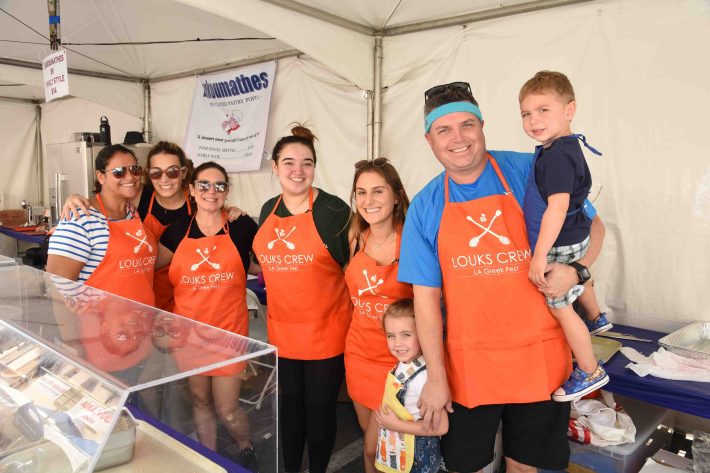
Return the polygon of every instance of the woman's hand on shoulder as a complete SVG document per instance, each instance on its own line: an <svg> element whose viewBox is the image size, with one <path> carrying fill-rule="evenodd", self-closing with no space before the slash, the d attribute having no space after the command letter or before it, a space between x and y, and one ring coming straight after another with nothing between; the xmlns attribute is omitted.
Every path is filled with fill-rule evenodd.
<svg viewBox="0 0 710 473"><path fill-rule="evenodd" d="M231 206L233 207L225 207L225 211L227 212L227 217L230 222L232 222L238 219L239 217L247 215L247 212L235 206Z"/></svg>
<svg viewBox="0 0 710 473"><path fill-rule="evenodd" d="M88 198L78 194L70 194L67 198L62 208L60 218L68 220L72 219L76 220L82 216L89 216L89 211L90 203Z"/></svg>

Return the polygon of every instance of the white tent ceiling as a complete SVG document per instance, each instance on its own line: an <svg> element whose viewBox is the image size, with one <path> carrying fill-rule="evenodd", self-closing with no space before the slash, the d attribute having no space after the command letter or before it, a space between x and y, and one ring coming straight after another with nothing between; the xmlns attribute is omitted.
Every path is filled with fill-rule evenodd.
<svg viewBox="0 0 710 473"><path fill-rule="evenodd" d="M568 0L523 1L461 0L434 2L427 0L362 0L356 1L302 0L298 2L287 0L243 0L226 2L222 0L60 0L61 41L71 50L69 68L127 78L154 80L197 71L201 72L244 61L304 53L317 60L337 74L363 89L371 89L373 84L373 35L395 33L391 29L424 22L485 12L490 16L503 14L520 8L533 9L572 3ZM46 0L0 1L0 63L27 66L40 63L51 51L48 46L48 16ZM0 66L0 96L42 99L41 74L23 75L16 70ZM148 43L152 42L175 42L158 44L105 44L110 43ZM13 84L25 84L28 88L18 88ZM202 42L181 42L199 38ZM230 39L221 41L210 41L216 38Z"/></svg>

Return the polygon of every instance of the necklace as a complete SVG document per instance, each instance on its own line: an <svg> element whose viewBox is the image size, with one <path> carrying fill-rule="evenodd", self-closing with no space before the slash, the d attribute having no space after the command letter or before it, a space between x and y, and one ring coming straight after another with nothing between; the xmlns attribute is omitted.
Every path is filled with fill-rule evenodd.
<svg viewBox="0 0 710 473"><path fill-rule="evenodd" d="M381 242L378 243L373 240L372 243L374 247L375 250L380 250L380 248L393 239L396 233L396 232L393 231L386 239Z"/></svg>

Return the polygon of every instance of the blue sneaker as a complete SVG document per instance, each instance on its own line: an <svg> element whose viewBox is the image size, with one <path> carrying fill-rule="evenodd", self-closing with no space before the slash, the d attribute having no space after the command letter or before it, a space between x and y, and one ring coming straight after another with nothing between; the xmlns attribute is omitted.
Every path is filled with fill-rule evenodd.
<svg viewBox="0 0 710 473"><path fill-rule="evenodd" d="M613 326L612 323L607 320L605 312L602 312L599 317L594 320L590 320L586 318L583 318L584 322L587 327L591 336L597 334L610 330Z"/></svg>
<svg viewBox="0 0 710 473"><path fill-rule="evenodd" d="M554 391L552 396L553 400L560 402L572 401L600 388L609 382L609 377L602 366L602 362L600 360L595 371L591 374L584 371L580 368L576 366L571 374L569 379L565 382L563 386Z"/></svg>

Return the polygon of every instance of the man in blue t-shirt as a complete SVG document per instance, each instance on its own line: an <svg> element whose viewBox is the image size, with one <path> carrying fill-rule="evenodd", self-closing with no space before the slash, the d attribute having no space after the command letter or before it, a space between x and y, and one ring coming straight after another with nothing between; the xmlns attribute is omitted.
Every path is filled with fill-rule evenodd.
<svg viewBox="0 0 710 473"><path fill-rule="evenodd" d="M570 404L551 401L550 394L571 372L571 354L559 325L548 311L543 295L563 294L579 281L575 269L564 264L552 264L544 285L538 288L530 283L527 276L531 256L521 206L533 155L486 149L482 115L467 83L457 82L430 88L425 94L425 137L445 172L435 177L412 201L404 228L400 258L399 280L413 284L417 330L430 375L418 403L425 423L435 428L446 409L449 413L449 432L442 438L442 452L448 471L478 471L491 462L498 424L502 421L507 470L514 473L536 471L535 468L562 469L567 465L569 452L565 436ZM590 265L598 254L598 238L592 238L592 246L581 264ZM440 298L443 294L446 311L446 344L444 348ZM592 234L599 236L599 224L593 225Z"/></svg>

